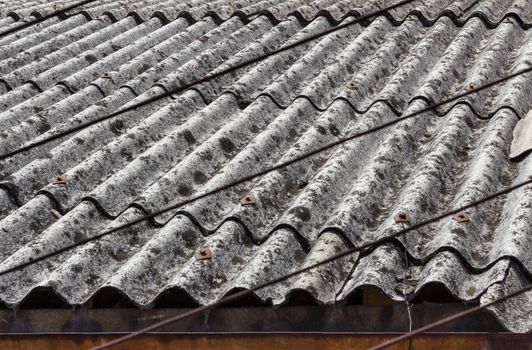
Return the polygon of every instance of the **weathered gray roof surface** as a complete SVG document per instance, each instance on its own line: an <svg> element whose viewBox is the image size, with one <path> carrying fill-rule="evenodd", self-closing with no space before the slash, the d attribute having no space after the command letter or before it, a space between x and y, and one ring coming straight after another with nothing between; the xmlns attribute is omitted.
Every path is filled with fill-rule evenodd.
<svg viewBox="0 0 532 350"><path fill-rule="evenodd" d="M340 31L227 76L89 128L0 163L0 270L121 224L343 137L532 65L532 30L527 30L531 12L526 1L492 1L428 1L415 7L422 15L407 16L414 8ZM246 288L328 257L354 244L369 242L404 228L393 220L398 211L408 211L414 223L452 207L457 207L523 180L532 174L532 157L526 154L513 161L508 160L514 127L531 109L532 78L523 76L373 134L134 227L20 271L0 278L0 299L9 306L18 305L39 288L50 288L68 304L85 304L103 291L115 288L139 306L153 306L165 291L180 290L200 305L211 303L235 289ZM315 1L304 8L304 1L253 1L188 2L200 11L194 16L175 15L184 9L163 10L174 14L162 17L101 14L118 6L99 0L94 19L84 13L51 20L0 39L0 154L138 101L335 25L330 19L351 20L357 1ZM532 278L532 185L470 211L471 221L460 223L450 218L356 256L349 257L257 293L258 298L276 305L288 302L294 293L305 292L321 304L341 302L361 288L374 285L395 301L410 298L435 285L465 302L485 302L524 285ZM532 296L530 292L492 310L507 328L518 333L532 330ZM152 11L165 7L154 1L128 1L126 6ZM211 260L196 261L194 251L206 244L212 252ZM278 22L271 15L231 16L237 7L246 14L271 8ZM257 204L243 207L239 198L252 193ZM307 22L293 12L305 9L314 20ZM53 184L52 179L66 174L67 184ZM458 8L468 20L459 25L456 20ZM7 28L13 25L4 16L0 23ZM207 15L209 9L226 15ZM47 1L39 9L48 11Z"/></svg>
<svg viewBox="0 0 532 350"><path fill-rule="evenodd" d="M137 16L145 20L155 15L170 20L183 16L192 19L200 19L207 15L224 20L234 15L248 16L259 13L266 15L273 19L281 20L290 14L309 22L316 17L324 15L335 21L340 20L346 16L364 14L392 5L393 2L386 0L344 0L340 1L318 0L197 0L178 2L171 0L128 0L124 1L106 0L97 0L90 3L68 11L67 16L80 13L93 17L107 13L117 19L121 19L129 15ZM472 17L479 17L491 25L495 25L506 17L514 17L523 25L530 26L532 22L532 8L528 0L420 0L390 11L388 17L393 21L402 21L410 15L414 15L424 22L433 22L443 15L451 18L458 23L463 23ZM24 0L20 1L0 0L0 14L10 17L14 20L23 19L27 20L31 17L40 17L78 3L80 0Z"/></svg>

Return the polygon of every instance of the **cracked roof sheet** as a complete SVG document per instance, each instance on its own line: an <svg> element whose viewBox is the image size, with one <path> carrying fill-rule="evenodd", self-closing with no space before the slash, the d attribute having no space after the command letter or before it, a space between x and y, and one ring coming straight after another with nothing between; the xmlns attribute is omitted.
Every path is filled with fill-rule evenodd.
<svg viewBox="0 0 532 350"><path fill-rule="evenodd" d="M532 65L531 10L526 1L425 1L337 32L219 78L0 162L0 270L67 245L321 146ZM349 247L378 239L405 227L393 220L398 211L409 211L412 223L424 220L447 208L460 206L524 180L532 174L532 156L508 159L515 126L532 108L530 75L522 76L356 140L84 246L0 278L0 300L11 308L21 304L40 288L50 289L69 305L89 303L104 291L117 290L141 308L154 306L167 291L181 291L197 304L210 304L233 290L247 288L326 258ZM0 39L0 154L147 98L356 17L380 6L382 1L188 1L176 8L167 1L101 1L63 18L53 18ZM341 303L362 288L375 287L397 302L417 296L428 286L437 286L463 302L484 303L530 282L532 272L532 186L527 186L469 211L470 221L461 223L449 218L385 243L363 254L350 256L256 293L258 300L280 306L296 293L307 294L320 304ZM532 331L532 292L490 309L507 329L516 332ZM19 26L18 17L39 16L66 2L29 1L20 9L5 0L0 28ZM210 247L212 259L196 261L194 254L202 246ZM257 199L255 205L242 205L239 200L249 193ZM66 176L66 184L53 184L58 176Z"/></svg>

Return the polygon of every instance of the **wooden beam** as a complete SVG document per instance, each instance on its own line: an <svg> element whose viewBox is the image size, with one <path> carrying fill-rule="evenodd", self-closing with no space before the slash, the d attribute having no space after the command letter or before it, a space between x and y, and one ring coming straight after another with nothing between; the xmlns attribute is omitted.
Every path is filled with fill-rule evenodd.
<svg viewBox="0 0 532 350"><path fill-rule="evenodd" d="M302 349L309 350L362 350L391 338L392 335L303 335L292 334L264 335L241 335L189 336L162 334L164 335L144 335L114 348L118 350L124 349L136 349L167 350L172 349L189 350L206 349L229 350L269 350L273 349L282 350ZM468 335L442 334L430 334L413 338L411 344L404 342L389 348L391 350L460 350L464 349L473 350L488 349L492 350L503 349L530 349L532 337L528 335L501 335L479 334ZM35 335L31 336L0 336L0 349L24 350L29 349L56 350L85 349L101 344L115 338L109 335Z"/></svg>

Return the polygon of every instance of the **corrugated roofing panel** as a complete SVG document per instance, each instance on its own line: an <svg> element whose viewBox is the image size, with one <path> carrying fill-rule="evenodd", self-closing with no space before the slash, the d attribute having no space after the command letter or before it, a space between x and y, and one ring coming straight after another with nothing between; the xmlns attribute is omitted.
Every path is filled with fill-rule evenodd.
<svg viewBox="0 0 532 350"><path fill-rule="evenodd" d="M532 58L532 32L515 16L496 22L518 2L500 1L488 7L448 1L447 7L479 12L483 7L493 23L475 15L461 26L432 2L416 8L434 23L412 16L399 23L384 15L367 24L346 28L223 77L3 161L0 166L0 270L149 213L341 138L366 129L529 66ZM51 288L69 304L84 304L107 288L119 290L139 306L152 306L165 291L181 290L199 304L210 304L233 290L250 287L328 257L355 244L369 242L404 228L392 219L398 211L408 211L416 223L448 208L458 207L532 175L532 157L509 161L509 150L515 125L531 108L532 78L521 77L341 146L213 196L0 279L0 299L10 306L22 303L36 288ZM1 40L0 152L6 152L84 121L92 120L128 105L333 26L326 12L316 12L317 18L308 23L293 15L276 22L266 13L252 18L207 16L192 23L181 17L168 23L150 15L145 22L134 16L90 18L75 16L48 25L46 30L14 34ZM343 301L364 286L376 286L394 300L412 299L430 285L439 285L462 302L483 302L532 278L532 186L528 186L470 211L471 220L461 224L450 218L385 243L373 250L343 259L259 292L257 298L277 305L287 303L292 295L303 291L325 305ZM507 328L519 332L532 330L530 294L512 301L514 307L502 306L492 309ZM279 4L285 16L305 4L302 0ZM213 259L196 261L194 254L201 246L209 246ZM276 6L276 2L247 3L256 10ZM239 200L250 193L257 203L246 207ZM67 185L51 183L59 175L66 175ZM308 8L333 5L325 1L308 4ZM345 1L346 13L357 6ZM233 11L237 5L225 2Z"/></svg>
<svg viewBox="0 0 532 350"><path fill-rule="evenodd" d="M145 20L155 14L173 20L180 16L198 19L206 15L211 15L224 20L237 13L246 16L262 13L274 18L280 20L291 14L296 16L302 20L309 21L320 15L325 15L331 19L338 21L349 15L368 13L393 4L388 1L378 0L345 0L341 1L321 0L292 0L288 1L272 0L223 0L211 1L199 0L176 3L168 0L131 0L125 1L98 0L69 11L69 15L82 12L94 17L107 13L112 14L116 18L122 18L130 14L134 14ZM532 11L527 0L487 0L483 1L471 0L446 0L442 1L426 0L420 0L390 11L389 17L395 21L402 21L410 14L418 16L423 22L433 22L443 15L448 16L461 23L472 17L478 17L493 25L509 16L518 19L520 24L529 26L532 22ZM5 1L0 2L1 14L10 16L17 19L43 16L78 3L72 0L37 1L21 1L17 2Z"/></svg>

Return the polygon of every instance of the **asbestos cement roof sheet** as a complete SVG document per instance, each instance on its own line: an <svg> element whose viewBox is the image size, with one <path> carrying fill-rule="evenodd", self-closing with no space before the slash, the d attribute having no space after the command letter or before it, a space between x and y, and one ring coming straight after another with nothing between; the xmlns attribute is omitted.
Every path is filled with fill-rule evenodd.
<svg viewBox="0 0 532 350"><path fill-rule="evenodd" d="M525 1L429 1L344 29L213 80L0 162L0 270L55 250L314 149L522 69L532 65L532 30L528 30L530 8ZM326 258L352 246L374 241L405 227L393 219L399 211L408 211L414 224L444 210L461 206L532 176L532 157L526 153L511 161L509 156L515 127L532 107L532 77L524 75L340 146L81 247L0 278L0 300L12 308L25 302L35 290L50 289L68 305L89 304L104 291L117 290L139 307L153 307L168 291L180 291L196 304L210 304L233 291L250 287ZM228 67L273 49L348 21L363 13L356 1L262 1L184 2L183 7L203 9L195 15L177 15L182 9L168 10L170 2L144 1L112 2L98 1L88 11L46 21L0 39L0 153L4 153ZM460 223L450 217L359 254L352 255L256 293L257 300L275 305L286 304L297 293L308 295L321 305L344 302L361 289L375 287L395 301L411 300L429 286L437 286L464 303L484 303L531 282L532 274L532 186L527 186L469 211L470 221ZM491 309L505 327L514 332L532 331L532 293L527 293ZM152 15L112 14L123 6L152 11ZM208 245L213 258L197 261L195 251ZM21 9L50 9L48 2L33 1ZM15 16L0 19L7 28L17 24ZM255 205L241 205L240 198L252 194ZM174 15L154 16L157 7ZM3 5L6 14L20 10ZM53 183L61 175L67 184ZM373 9L381 3L363 2Z"/></svg>
<svg viewBox="0 0 532 350"><path fill-rule="evenodd" d="M392 1L378 0L344 0L340 1L322 0L218 0L214 1L198 0L177 2L172 0L127 0L123 1L105 0L96 0L69 10L62 16L70 16L80 13L94 17L106 14L112 15L116 19L121 19L129 15L139 16L145 20L154 15L162 16L168 20L174 20L182 15L196 20L208 15L224 20L234 15L248 16L262 14L278 21L290 15L294 15L305 21L310 21L319 16L325 15L332 20L339 21L346 16L365 14L392 5ZM416 16L424 22L433 22L442 16L448 16L456 22L463 23L473 17L479 17L491 25L495 25L507 17L512 17L523 25L530 26L532 22L532 8L527 0L419 0L390 11L387 15L394 22L402 21L410 15ZM0 14L15 20L21 19L28 20L32 17L38 18L74 5L80 2L72 0L24 0L15 2L7 0L0 0Z"/></svg>

